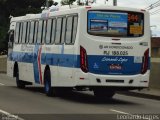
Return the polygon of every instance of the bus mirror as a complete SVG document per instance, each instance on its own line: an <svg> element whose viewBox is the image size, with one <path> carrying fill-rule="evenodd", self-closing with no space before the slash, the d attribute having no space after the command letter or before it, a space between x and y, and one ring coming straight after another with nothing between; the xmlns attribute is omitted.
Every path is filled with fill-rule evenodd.
<svg viewBox="0 0 160 120"><path fill-rule="evenodd" d="M8 48L13 48L13 42L8 42Z"/></svg>
<svg viewBox="0 0 160 120"><path fill-rule="evenodd" d="M14 31L11 31L9 37L9 41L14 42Z"/></svg>

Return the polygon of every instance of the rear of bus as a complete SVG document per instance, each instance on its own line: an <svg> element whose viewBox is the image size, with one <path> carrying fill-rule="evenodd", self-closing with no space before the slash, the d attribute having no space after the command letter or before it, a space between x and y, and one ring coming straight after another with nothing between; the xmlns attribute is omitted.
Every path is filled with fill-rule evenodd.
<svg viewBox="0 0 160 120"><path fill-rule="evenodd" d="M130 8L112 7L104 6L98 7L90 6L92 7L87 7L81 11L80 20L79 45L80 63L79 68L80 66L80 71L77 76L78 78L77 86L87 86L95 91L98 89L105 88L115 91L116 90L121 90L140 89L148 87L149 83L150 65L150 34L149 17L149 13L143 10L131 9Z"/></svg>

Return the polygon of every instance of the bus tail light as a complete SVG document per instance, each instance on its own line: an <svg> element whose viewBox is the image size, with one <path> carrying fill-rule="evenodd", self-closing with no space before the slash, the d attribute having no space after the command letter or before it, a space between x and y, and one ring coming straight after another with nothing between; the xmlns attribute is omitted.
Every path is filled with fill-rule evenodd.
<svg viewBox="0 0 160 120"><path fill-rule="evenodd" d="M88 72L88 63L86 50L81 46L80 47L80 66L82 71L86 73Z"/></svg>
<svg viewBox="0 0 160 120"><path fill-rule="evenodd" d="M86 6L86 9L91 9L91 6Z"/></svg>
<svg viewBox="0 0 160 120"><path fill-rule="evenodd" d="M145 9L141 9L142 13L143 12L147 11Z"/></svg>
<svg viewBox="0 0 160 120"><path fill-rule="evenodd" d="M146 73L148 69L149 59L149 49L147 49L144 54L143 59L142 65L141 74L145 74Z"/></svg>

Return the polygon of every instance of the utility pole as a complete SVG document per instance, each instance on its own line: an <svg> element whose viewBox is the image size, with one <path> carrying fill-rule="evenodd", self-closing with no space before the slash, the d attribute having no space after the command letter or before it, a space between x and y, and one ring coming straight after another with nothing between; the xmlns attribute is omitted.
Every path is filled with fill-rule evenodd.
<svg viewBox="0 0 160 120"><path fill-rule="evenodd" d="M113 6L117 6L117 0L113 0Z"/></svg>
<svg viewBox="0 0 160 120"><path fill-rule="evenodd" d="M152 28L155 28L156 30L157 26L158 25L151 25L150 27L151 37L156 37L156 34L153 34L153 32Z"/></svg>

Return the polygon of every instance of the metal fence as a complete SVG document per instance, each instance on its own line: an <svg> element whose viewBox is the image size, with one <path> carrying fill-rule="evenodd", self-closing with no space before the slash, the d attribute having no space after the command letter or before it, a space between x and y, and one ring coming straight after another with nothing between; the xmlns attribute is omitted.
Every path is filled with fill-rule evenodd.
<svg viewBox="0 0 160 120"><path fill-rule="evenodd" d="M7 69L7 56L5 55L1 56L0 57L0 73L6 73Z"/></svg>

